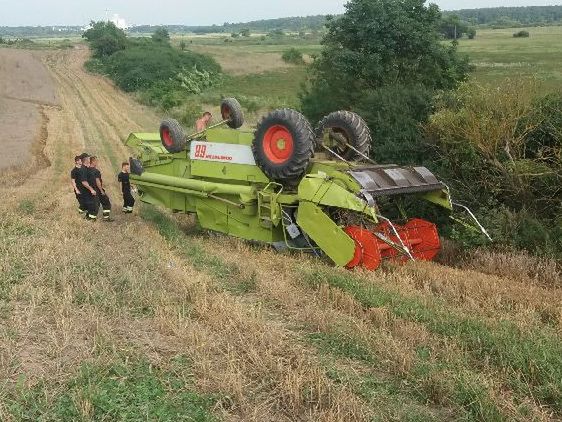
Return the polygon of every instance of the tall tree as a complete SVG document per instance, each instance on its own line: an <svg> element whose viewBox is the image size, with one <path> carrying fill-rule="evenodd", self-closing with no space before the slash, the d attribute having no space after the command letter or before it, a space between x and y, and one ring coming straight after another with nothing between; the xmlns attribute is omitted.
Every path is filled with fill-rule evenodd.
<svg viewBox="0 0 562 422"><path fill-rule="evenodd" d="M152 40L156 42L163 43L168 43L170 40L170 36L168 30L164 27L160 27L156 29L152 35Z"/></svg>
<svg viewBox="0 0 562 422"><path fill-rule="evenodd" d="M127 37L124 31L116 26L114 23L101 21L97 22L92 21L89 28L82 36L89 42L95 57L102 58L110 56L118 51L123 50L127 47Z"/></svg>
<svg viewBox="0 0 562 422"><path fill-rule="evenodd" d="M375 136L374 154L380 153L396 161L407 159L397 146L387 144L396 140L411 143L418 134L418 123L426 120L431 110L431 99L434 91L453 88L467 77L469 67L467 59L458 55L455 44L443 45L438 29L441 19L441 12L436 5L425 6L425 0L351 0L346 6L346 13L338 18L328 18L327 33L323 40L324 47L322 53L312 66L309 83L301 97L303 111L312 119L318 119L323 115L336 109L345 109L359 111L371 126Z"/></svg>

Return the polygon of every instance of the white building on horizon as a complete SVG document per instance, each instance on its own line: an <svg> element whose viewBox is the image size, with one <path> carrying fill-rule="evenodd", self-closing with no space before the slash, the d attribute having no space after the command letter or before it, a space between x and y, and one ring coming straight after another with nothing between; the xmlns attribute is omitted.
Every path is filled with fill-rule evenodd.
<svg viewBox="0 0 562 422"><path fill-rule="evenodd" d="M124 18L122 18L117 14L113 14L112 18L109 20L113 23L119 28L123 30L125 30L129 28L129 26Z"/></svg>

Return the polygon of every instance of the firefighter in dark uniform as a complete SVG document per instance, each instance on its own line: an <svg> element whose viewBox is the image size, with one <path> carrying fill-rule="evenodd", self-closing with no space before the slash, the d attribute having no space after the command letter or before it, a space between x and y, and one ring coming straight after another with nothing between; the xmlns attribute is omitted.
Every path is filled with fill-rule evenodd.
<svg viewBox="0 0 562 422"><path fill-rule="evenodd" d="M82 164L82 156L76 156L74 159L75 165L70 174L72 188L78 202L78 210L81 215L86 215L87 210L83 203L80 186L81 184L79 181L77 182Z"/></svg>
<svg viewBox="0 0 562 422"><path fill-rule="evenodd" d="M112 221L111 216L111 203L109 198L104 188L103 183L102 176L100 171L97 167L98 165L98 161L97 157L92 156L94 157L90 157L90 165L89 172L91 176L93 182L93 186L96 191L97 195L97 204L101 205L103 212L103 221Z"/></svg>
<svg viewBox="0 0 562 422"><path fill-rule="evenodd" d="M86 219L94 221L97 220L97 193L93 187L96 181L92 179L92 174L89 170L90 164L90 156L85 155L82 161L82 166L80 169L79 176L80 184L79 183L83 205L87 208Z"/></svg>
<svg viewBox="0 0 562 422"><path fill-rule="evenodd" d="M123 213L132 213L135 200L131 192L131 188L129 176L130 170L130 164L127 162L122 162L122 172L118 176L118 181L121 183L124 203L123 206Z"/></svg>

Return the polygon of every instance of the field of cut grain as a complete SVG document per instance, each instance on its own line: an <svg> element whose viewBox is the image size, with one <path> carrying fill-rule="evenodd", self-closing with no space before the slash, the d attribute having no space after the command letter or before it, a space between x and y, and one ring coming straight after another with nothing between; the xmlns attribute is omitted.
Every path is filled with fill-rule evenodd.
<svg viewBox="0 0 562 422"><path fill-rule="evenodd" d="M82 47L72 50L47 52L42 61L51 75L60 106L47 109L46 142L42 151L49 163L23 182L4 177L0 190L0 420L333 421L407 420L542 421L562 419L562 284L560 270L554 263L522 255L480 252L453 267L430 262L390 266L374 273L342 271L306 255L284 254L219 235L200 231L191 219L141 204L132 216L117 215L113 224L87 224L77 215L68 177L74 155L85 150L102 157L102 168L115 208L119 208L119 188L114 179L121 161L130 155L122 143L130 131L156 131L160 117L114 88L107 80L82 70L89 51Z"/></svg>

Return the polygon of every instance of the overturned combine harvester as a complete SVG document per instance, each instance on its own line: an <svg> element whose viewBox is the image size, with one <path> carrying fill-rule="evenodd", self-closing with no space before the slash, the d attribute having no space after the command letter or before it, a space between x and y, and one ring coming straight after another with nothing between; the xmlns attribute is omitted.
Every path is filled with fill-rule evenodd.
<svg viewBox="0 0 562 422"><path fill-rule="evenodd" d="M243 125L243 113L236 99L225 99L221 106L222 121L202 132L187 137L175 120L163 120L159 133L138 133L130 135L127 145L136 149L139 158L131 159L132 183L137 184L142 201L163 206L175 211L196 214L201 227L245 239L267 243L279 248L306 250L329 257L336 265L349 268L360 267L376 270L384 259L433 260L440 250L440 240L436 226L432 223L418 218L407 219L402 203L409 198L421 199L452 211L453 205L447 188L426 167L401 167L394 165L376 165L368 158L371 139L368 127L358 115L345 111L332 113L322 120L315 131L303 115L291 109L274 110L258 124L255 133L237 130ZM390 221L391 207L399 210L400 224Z"/></svg>

